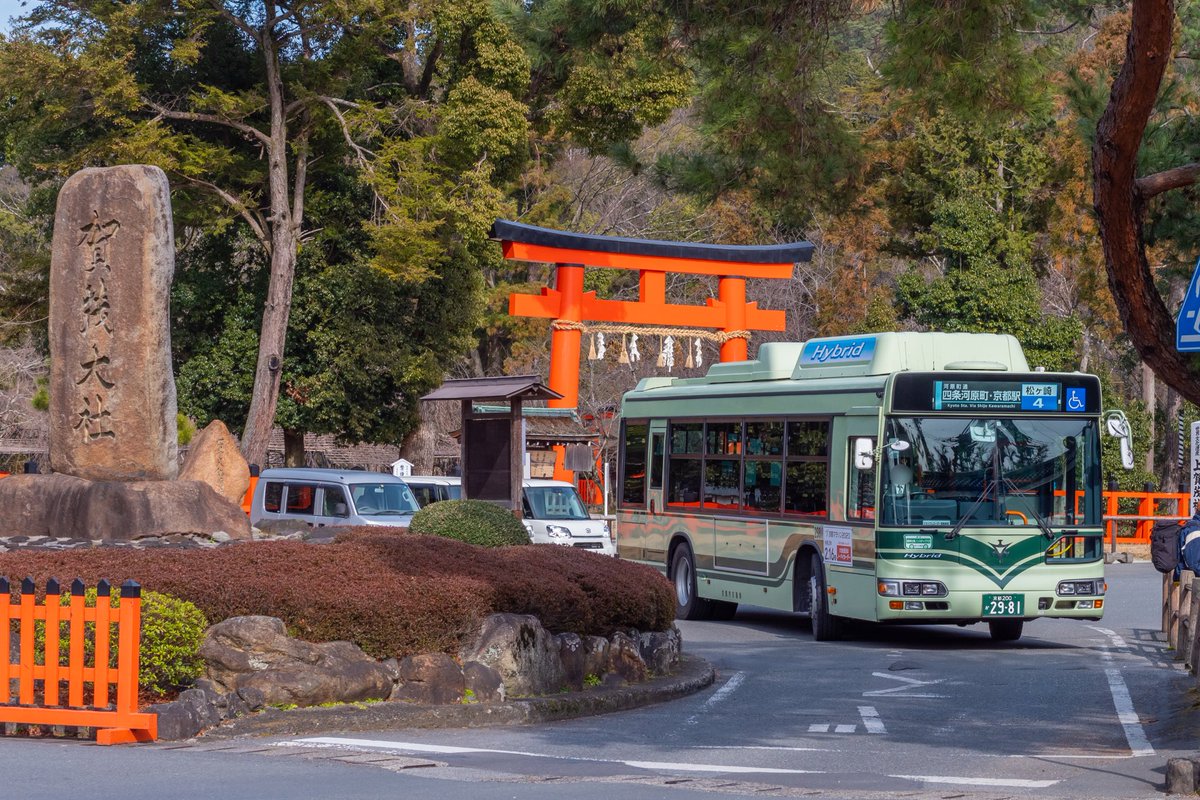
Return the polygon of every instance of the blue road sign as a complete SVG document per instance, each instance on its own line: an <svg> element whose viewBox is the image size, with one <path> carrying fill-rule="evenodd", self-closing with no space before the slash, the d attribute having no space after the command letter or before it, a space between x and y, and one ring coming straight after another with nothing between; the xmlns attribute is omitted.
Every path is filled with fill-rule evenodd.
<svg viewBox="0 0 1200 800"><path fill-rule="evenodd" d="M1176 335L1176 349L1181 352L1200 352L1200 261L1199 261L1192 277L1177 318Z"/></svg>

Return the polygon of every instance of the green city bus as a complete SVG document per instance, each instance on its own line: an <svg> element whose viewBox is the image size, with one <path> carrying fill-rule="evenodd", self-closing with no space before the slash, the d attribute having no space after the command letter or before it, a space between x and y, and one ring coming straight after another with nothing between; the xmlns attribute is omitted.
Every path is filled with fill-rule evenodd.
<svg viewBox="0 0 1200 800"><path fill-rule="evenodd" d="M715 364L703 378L647 377L623 397L617 507L618 555L661 570L674 585L680 619L731 618L739 603L807 614L816 640L837 639L847 619L884 623L987 623L994 640L1019 639L1025 621L1045 617L1101 619L1105 592L1102 528L1101 426L1122 439L1122 452L1129 460L1128 423L1120 411L1102 414L1100 381L1093 375L1032 370L1013 336L987 334L881 333L761 345L756 360Z"/></svg>

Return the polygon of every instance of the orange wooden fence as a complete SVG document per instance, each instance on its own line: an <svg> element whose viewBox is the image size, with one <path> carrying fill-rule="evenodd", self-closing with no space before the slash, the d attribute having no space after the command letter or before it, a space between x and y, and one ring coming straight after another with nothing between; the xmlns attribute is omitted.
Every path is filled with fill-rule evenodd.
<svg viewBox="0 0 1200 800"><path fill-rule="evenodd" d="M1105 491L1103 495L1105 500L1105 539L1122 543L1149 543L1151 530L1156 521L1167 519L1184 519L1191 516L1190 495L1186 493ZM1130 511L1136 501L1136 513L1120 513Z"/></svg>
<svg viewBox="0 0 1200 800"><path fill-rule="evenodd" d="M110 604L111 585L105 580L98 585L96 607L85 607L85 587L78 578L70 586L70 606L61 605L61 586L53 578L46 584L46 602L37 603L33 580L25 578L13 602L8 579L0 577L0 649L0 722L51 725L96 727L96 742L104 745L137 741L153 741L157 734L157 715L138 712L138 691L141 588L131 580L121 585L119 607L113 610ZM39 654L34 631L41 627L44 642ZM117 653L117 668L109 666L113 644ZM117 625L117 642L111 642L111 624ZM86 653L85 640L94 642L91 654ZM14 637L12 621L17 621L20 630ZM61 626L66 626L67 642L62 641ZM63 682L66 686L66 704L62 703Z"/></svg>

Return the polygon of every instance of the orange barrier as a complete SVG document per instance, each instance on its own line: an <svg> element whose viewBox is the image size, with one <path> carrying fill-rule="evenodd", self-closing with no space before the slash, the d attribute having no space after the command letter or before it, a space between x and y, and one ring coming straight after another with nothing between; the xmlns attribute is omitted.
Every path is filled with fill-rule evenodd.
<svg viewBox="0 0 1200 800"><path fill-rule="evenodd" d="M1106 540L1124 543L1149 543L1152 528L1157 521L1168 519L1182 520L1190 516L1190 495L1185 493L1106 491L1103 494L1105 501L1104 519ZM1137 502L1136 514L1119 514L1122 500ZM1132 533L1128 532L1132 526Z"/></svg>
<svg viewBox="0 0 1200 800"><path fill-rule="evenodd" d="M85 607L85 586L77 578L71 585L70 606L61 605L61 587L55 578L47 582L45 603L37 603L33 581L26 577L13 603L8 579L0 577L0 622L4 627L0 640L0 722L51 725L97 727L96 743L104 745L156 739L158 715L137 712L141 586L130 580L121 585L119 608L110 608L111 585L105 580L98 585L96 607ZM117 624L117 667L110 667L110 626ZM14 641L11 620L19 622L17 661L11 661ZM60 651L62 625L67 625L66 664ZM37 653L35 631L40 626L44 633L41 653ZM87 662L85 638L95 641L90 666ZM67 683L67 706L62 705L62 683ZM110 692L110 684L115 684L115 693ZM16 703L12 695L16 683Z"/></svg>
<svg viewBox="0 0 1200 800"><path fill-rule="evenodd" d="M258 475L250 475L248 488L242 500L241 506L244 512L248 515L250 514L253 496L259 479Z"/></svg>

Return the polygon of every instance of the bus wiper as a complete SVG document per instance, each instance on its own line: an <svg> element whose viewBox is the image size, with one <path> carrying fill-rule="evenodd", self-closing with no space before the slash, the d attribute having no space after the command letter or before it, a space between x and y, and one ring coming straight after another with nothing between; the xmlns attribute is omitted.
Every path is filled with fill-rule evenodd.
<svg viewBox="0 0 1200 800"><path fill-rule="evenodd" d="M1035 521L1045 537L1052 541L1055 539L1056 535L1047 522L1034 508L1030 507L1027 511L1034 517ZM1006 488L1015 492L1020 490L1015 483L1008 478L1004 478Z"/></svg>
<svg viewBox="0 0 1200 800"><path fill-rule="evenodd" d="M967 521L982 504L988 495L988 487L985 486L978 498L960 517L960 518L953 528L945 534L945 541L951 541L957 537Z"/></svg>

